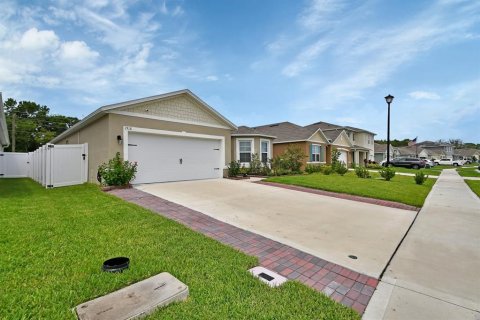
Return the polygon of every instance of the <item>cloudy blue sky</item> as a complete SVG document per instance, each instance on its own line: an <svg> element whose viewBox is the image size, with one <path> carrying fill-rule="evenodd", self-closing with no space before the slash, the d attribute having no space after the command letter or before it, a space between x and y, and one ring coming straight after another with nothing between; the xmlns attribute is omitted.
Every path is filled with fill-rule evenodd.
<svg viewBox="0 0 480 320"><path fill-rule="evenodd" d="M466 0L391 1L371 0L283 0L212 0L159 1L101 0L15 1L3 0L0 9L0 88L5 98L13 97L19 100L32 100L49 106L54 113L83 117L102 105L188 88L236 124L252 126L288 120L303 125L318 121L324 121L361 127L376 132L379 138L386 138L386 104L383 97L388 94L396 96L392 106L392 138L447 139L452 137L480 143L480 1Z"/></svg>

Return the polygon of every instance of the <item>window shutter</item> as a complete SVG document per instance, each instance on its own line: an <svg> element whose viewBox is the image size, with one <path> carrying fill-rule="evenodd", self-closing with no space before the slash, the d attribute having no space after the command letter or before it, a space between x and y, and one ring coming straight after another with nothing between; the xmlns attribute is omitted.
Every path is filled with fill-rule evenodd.
<svg viewBox="0 0 480 320"><path fill-rule="evenodd" d="M312 143L311 145L310 143L310 161L313 162L314 162L313 147Z"/></svg>
<svg viewBox="0 0 480 320"><path fill-rule="evenodd" d="M323 162L324 161L323 156L324 152L323 154L323 148L320 144L319 149L319 161Z"/></svg>

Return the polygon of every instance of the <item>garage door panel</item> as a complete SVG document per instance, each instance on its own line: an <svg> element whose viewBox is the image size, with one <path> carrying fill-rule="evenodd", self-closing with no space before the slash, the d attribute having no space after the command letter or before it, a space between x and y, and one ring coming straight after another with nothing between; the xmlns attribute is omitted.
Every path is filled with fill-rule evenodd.
<svg viewBox="0 0 480 320"><path fill-rule="evenodd" d="M338 151L340 152L339 159L337 159L341 162L342 162L346 164L347 162L347 151L341 150Z"/></svg>
<svg viewBox="0 0 480 320"><path fill-rule="evenodd" d="M221 167L221 141L219 140L169 136L133 132L129 134L129 161L136 161L138 164L138 171L134 183L145 183L188 180L218 178L222 176Z"/></svg>

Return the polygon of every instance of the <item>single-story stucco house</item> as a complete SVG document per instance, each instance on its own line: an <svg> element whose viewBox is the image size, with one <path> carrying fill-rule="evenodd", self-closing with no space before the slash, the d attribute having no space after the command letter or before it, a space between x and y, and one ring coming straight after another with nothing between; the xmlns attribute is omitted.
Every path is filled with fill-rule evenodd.
<svg viewBox="0 0 480 320"><path fill-rule="evenodd" d="M99 165L114 157L118 151L125 160L133 161L139 164L135 183L144 183L215 178L223 177L226 166L231 160L231 133L238 128L231 122L195 95L189 90L181 90L160 95L104 106L96 110L50 142L56 144L71 144L88 143L89 153L88 165L89 169L88 180L95 183Z"/></svg>
<svg viewBox="0 0 480 320"><path fill-rule="evenodd" d="M137 162L138 170L134 183L147 183L216 178L226 176L228 165L231 161L238 161L247 168L254 154L258 154L260 160L264 163L276 156L283 154L288 147L293 145L301 148L307 156L302 164L330 164L333 147L341 152L340 160L349 165L353 162L362 164L361 160L369 157L369 145L372 144L371 151L373 158L373 134L361 129L331 125L323 131L324 122L319 122L304 127L288 122L272 124L252 128L244 126L237 127L218 112L190 91L186 89L160 95L104 106L96 110L76 124L52 140L52 144L75 144L88 143L88 181L96 182L98 167L114 157L118 151L125 160ZM368 133L371 137L363 139L362 134ZM364 141L367 147L359 146Z"/></svg>
<svg viewBox="0 0 480 320"><path fill-rule="evenodd" d="M2 151L7 147L11 144L10 143L7 125L5 116L4 111L3 99L2 98L2 94L0 91L0 151Z"/></svg>

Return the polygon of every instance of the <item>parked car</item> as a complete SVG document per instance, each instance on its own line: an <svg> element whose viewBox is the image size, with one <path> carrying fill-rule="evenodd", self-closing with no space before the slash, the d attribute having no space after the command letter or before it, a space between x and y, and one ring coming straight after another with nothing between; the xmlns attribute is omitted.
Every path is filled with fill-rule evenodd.
<svg viewBox="0 0 480 320"><path fill-rule="evenodd" d="M417 158L402 157L398 157L390 160L390 166L403 167L416 169L423 168L426 166L426 162L424 160ZM382 161L382 166L386 166L386 161Z"/></svg>
<svg viewBox="0 0 480 320"><path fill-rule="evenodd" d="M439 160L436 160L436 164L441 165L448 165L457 166L461 166L465 164L465 161L463 160L454 160L451 158L443 158Z"/></svg>
<svg viewBox="0 0 480 320"><path fill-rule="evenodd" d="M428 159L423 159L421 160L425 161L425 168L431 168L435 166L437 164L433 161Z"/></svg>

